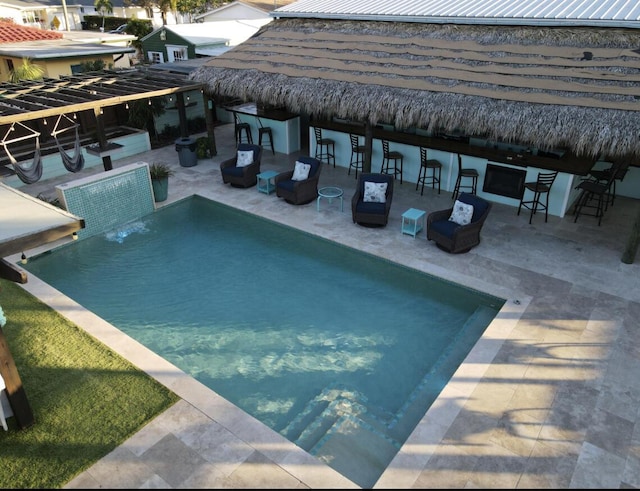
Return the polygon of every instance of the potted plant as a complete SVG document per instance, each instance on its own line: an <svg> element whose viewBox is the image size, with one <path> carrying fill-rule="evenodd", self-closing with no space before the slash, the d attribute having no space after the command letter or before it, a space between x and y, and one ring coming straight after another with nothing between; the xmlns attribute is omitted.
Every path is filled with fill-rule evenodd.
<svg viewBox="0 0 640 491"><path fill-rule="evenodd" d="M169 165L165 163L158 162L150 165L149 169L154 196L154 202L161 202L167 200L168 190L168 178L174 175L174 172Z"/></svg>

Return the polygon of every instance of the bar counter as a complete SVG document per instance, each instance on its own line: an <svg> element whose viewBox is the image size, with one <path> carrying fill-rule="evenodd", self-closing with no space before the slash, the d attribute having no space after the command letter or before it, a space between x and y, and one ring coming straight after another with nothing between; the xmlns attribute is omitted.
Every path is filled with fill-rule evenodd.
<svg viewBox="0 0 640 491"><path fill-rule="evenodd" d="M584 176L591 170L596 160L592 158L580 158L567 152L560 158L554 158L550 157L473 145L453 138L427 136L387 130L379 127L373 127L373 138L420 147L424 147L447 152L466 155L485 159L489 161L522 167L533 167L545 170L556 170L563 173ZM313 125L319 127L344 133L352 133L364 137L364 125L355 123L346 123L331 121L314 121Z"/></svg>

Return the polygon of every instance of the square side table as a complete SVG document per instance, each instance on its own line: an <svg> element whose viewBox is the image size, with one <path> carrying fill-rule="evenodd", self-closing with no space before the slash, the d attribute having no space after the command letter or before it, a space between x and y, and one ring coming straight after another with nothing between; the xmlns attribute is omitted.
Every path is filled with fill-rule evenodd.
<svg viewBox="0 0 640 491"><path fill-rule="evenodd" d="M425 225L426 211L417 209L411 208L402 214L402 227L401 229L403 234L411 235L415 238L419 232L423 230Z"/></svg>
<svg viewBox="0 0 640 491"><path fill-rule="evenodd" d="M271 170L257 174L257 190L262 193L269 194L275 190L275 176L277 176L278 172Z"/></svg>

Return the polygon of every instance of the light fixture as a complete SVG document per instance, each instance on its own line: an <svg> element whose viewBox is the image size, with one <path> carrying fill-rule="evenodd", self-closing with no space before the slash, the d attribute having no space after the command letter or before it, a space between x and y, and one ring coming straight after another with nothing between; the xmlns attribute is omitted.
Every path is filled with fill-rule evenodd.
<svg viewBox="0 0 640 491"><path fill-rule="evenodd" d="M129 104L127 103L129 102L125 103L125 109L129 110L127 109L129 109Z"/></svg>
<svg viewBox="0 0 640 491"><path fill-rule="evenodd" d="M73 119L76 120L77 118L77 116L75 112L73 115Z"/></svg>
<svg viewBox="0 0 640 491"><path fill-rule="evenodd" d="M72 239L74 240L78 240L78 236L77 232L73 232L72 235Z"/></svg>
<svg viewBox="0 0 640 491"><path fill-rule="evenodd" d="M46 118L43 120L43 124L46 126L48 124Z"/></svg>
<svg viewBox="0 0 640 491"><path fill-rule="evenodd" d="M99 110L99 114L102 115L103 114L103 110L102 106Z"/></svg>
<svg viewBox="0 0 640 491"><path fill-rule="evenodd" d="M148 100L148 105L151 106L152 104L151 99Z"/></svg>
<svg viewBox="0 0 640 491"><path fill-rule="evenodd" d="M162 28L159 35L161 40L164 41L166 40L166 31L163 29Z"/></svg>
<svg viewBox="0 0 640 491"><path fill-rule="evenodd" d="M21 263L23 264L27 264L28 260L28 259L24 252L23 251L21 258Z"/></svg>

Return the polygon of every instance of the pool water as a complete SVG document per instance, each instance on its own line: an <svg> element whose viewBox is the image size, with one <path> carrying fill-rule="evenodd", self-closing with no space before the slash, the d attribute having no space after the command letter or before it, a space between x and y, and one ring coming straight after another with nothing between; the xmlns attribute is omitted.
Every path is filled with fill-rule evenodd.
<svg viewBox="0 0 640 491"><path fill-rule="evenodd" d="M80 240L34 258L24 268L137 340L236 405L314 455L362 487L372 487L461 362L502 307L504 301L196 196L193 196L109 232Z"/></svg>

